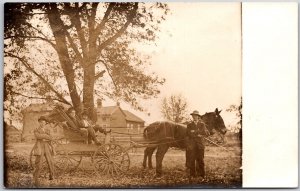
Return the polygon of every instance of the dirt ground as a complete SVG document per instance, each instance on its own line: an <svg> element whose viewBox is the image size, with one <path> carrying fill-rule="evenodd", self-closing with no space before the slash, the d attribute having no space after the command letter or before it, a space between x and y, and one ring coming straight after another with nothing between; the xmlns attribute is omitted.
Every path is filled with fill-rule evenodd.
<svg viewBox="0 0 300 191"><path fill-rule="evenodd" d="M189 181L185 166L185 152L180 150L170 149L167 153L163 161L163 175L159 178L155 176L155 169L142 169L143 152L143 148L129 150L130 162L130 170L121 175L113 176L100 174L94 172L90 157L85 157L76 171L72 172L57 174L55 180L49 181L47 177L41 177L41 183L40 187L67 188L65 187L82 188L82 187L89 188L167 188L175 187L186 188L210 188L214 187L219 188L230 188L241 187L242 183L241 157L241 150L239 146L224 147L226 148L207 146L205 153L205 159L206 179L195 178ZM34 188L32 176L33 169L29 166L29 155L33 145L32 143L16 143L7 145L5 153L5 186L11 188ZM153 157L153 164L155 168L155 154Z"/></svg>

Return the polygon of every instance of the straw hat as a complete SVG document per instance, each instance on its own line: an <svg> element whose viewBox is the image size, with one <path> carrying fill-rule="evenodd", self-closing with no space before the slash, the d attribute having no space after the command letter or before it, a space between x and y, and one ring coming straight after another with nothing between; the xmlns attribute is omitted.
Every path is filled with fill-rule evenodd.
<svg viewBox="0 0 300 191"><path fill-rule="evenodd" d="M195 110L189 115L196 115L200 117L201 117L199 113L199 111Z"/></svg>

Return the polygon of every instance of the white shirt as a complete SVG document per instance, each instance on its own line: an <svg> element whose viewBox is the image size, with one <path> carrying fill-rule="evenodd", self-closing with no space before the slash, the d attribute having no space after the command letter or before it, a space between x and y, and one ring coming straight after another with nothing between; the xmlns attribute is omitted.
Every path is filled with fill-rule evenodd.
<svg viewBox="0 0 300 191"><path fill-rule="evenodd" d="M86 127L90 126L89 122L87 120L83 120L84 126L85 127Z"/></svg>

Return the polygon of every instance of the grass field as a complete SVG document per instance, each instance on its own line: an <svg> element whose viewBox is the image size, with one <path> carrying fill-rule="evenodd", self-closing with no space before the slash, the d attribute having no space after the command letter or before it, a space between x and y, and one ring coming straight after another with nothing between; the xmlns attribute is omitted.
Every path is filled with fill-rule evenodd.
<svg viewBox="0 0 300 191"><path fill-rule="evenodd" d="M185 167L185 152L180 150L170 149L165 156L163 163L163 176L159 178L155 177L155 169L142 169L143 149L139 149L129 152L131 163L129 171L122 175L112 177L99 174L95 174L91 165L90 158L84 158L81 165L75 172L57 175L55 180L50 181L45 178L41 178L41 187L67 187L80 188L84 187L89 188L130 188L165 187L202 187L209 188L213 187L224 188L228 188L241 187L242 183L241 158L241 149L237 146L226 147L226 151L225 148L206 146L205 157L206 180L196 179L189 180L187 174ZM6 146L5 163L5 186L11 188L33 188L32 170L29 165L29 154L33 144L20 143ZM155 167L155 156L153 156L153 164Z"/></svg>

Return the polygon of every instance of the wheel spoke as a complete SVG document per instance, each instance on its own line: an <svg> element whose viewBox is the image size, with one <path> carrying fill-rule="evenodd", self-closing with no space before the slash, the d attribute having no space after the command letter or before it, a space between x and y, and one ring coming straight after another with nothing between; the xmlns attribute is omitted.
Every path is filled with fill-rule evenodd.
<svg viewBox="0 0 300 191"><path fill-rule="evenodd" d="M129 168L130 162L129 156L127 152L124 152L123 148L119 145L115 144L105 144L107 145L100 146L95 152L93 156L93 161L95 166L95 170L99 171L101 173L105 174L109 174L112 176L125 172Z"/></svg>

